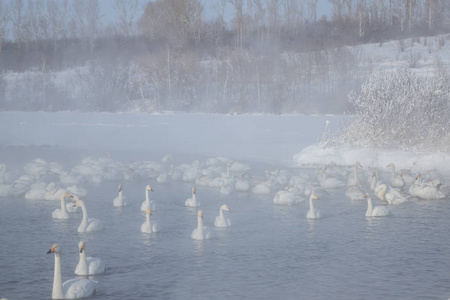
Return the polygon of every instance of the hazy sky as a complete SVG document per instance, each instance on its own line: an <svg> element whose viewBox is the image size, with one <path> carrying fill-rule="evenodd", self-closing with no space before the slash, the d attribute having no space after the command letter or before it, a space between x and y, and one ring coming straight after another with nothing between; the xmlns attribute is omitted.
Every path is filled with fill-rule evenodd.
<svg viewBox="0 0 450 300"><path fill-rule="evenodd" d="M99 0L102 7L103 16L105 23L113 21L117 19L117 15L113 7L113 1L109 0ZM318 12L317 16L319 20L322 15L331 15L331 6L328 0L318 0ZM204 13L206 19L214 17L216 13L213 8L217 0L199 0L204 4L205 8ZM230 18L234 13L230 5L228 4L227 13ZM142 6L142 11L148 1L148 0L139 0Z"/></svg>

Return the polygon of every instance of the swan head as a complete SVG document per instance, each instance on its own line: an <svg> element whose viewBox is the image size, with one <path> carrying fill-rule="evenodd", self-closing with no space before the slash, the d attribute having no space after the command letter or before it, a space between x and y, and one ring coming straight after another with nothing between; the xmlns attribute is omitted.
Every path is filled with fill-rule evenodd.
<svg viewBox="0 0 450 300"><path fill-rule="evenodd" d="M194 186L192 189L192 194L195 194L196 190L196 188Z"/></svg>
<svg viewBox="0 0 450 300"><path fill-rule="evenodd" d="M47 253L47 254L54 253L60 253L61 249L59 245L58 244L54 244Z"/></svg>
<svg viewBox="0 0 450 300"><path fill-rule="evenodd" d="M154 192L152 191L154 191L148 184L146 187L146 190Z"/></svg>
<svg viewBox="0 0 450 300"><path fill-rule="evenodd" d="M355 165L357 167L363 168L363 166L358 162L356 162Z"/></svg>
<svg viewBox="0 0 450 300"><path fill-rule="evenodd" d="M78 245L79 247L79 252L82 253L84 249L84 242L82 241L80 241Z"/></svg>
<svg viewBox="0 0 450 300"><path fill-rule="evenodd" d="M225 204L221 206L221 209L225 210L229 212L231 212L231 209L230 211L229 207Z"/></svg>
<svg viewBox="0 0 450 300"><path fill-rule="evenodd" d="M386 167L391 167L395 165L393 163L389 163Z"/></svg>
<svg viewBox="0 0 450 300"><path fill-rule="evenodd" d="M74 196L69 193L67 193L67 192L63 194L63 197L66 198L67 197L74 198Z"/></svg>
<svg viewBox="0 0 450 300"><path fill-rule="evenodd" d="M367 193L363 196L368 200L370 199L370 197Z"/></svg>
<svg viewBox="0 0 450 300"><path fill-rule="evenodd" d="M202 210L199 210L197 214L199 218L203 218L203 214Z"/></svg>
<svg viewBox="0 0 450 300"><path fill-rule="evenodd" d="M118 187L119 192L123 191L122 190L122 186L120 183Z"/></svg>
<svg viewBox="0 0 450 300"><path fill-rule="evenodd" d="M148 207L146 211L150 216L151 214L151 209Z"/></svg>
<svg viewBox="0 0 450 300"><path fill-rule="evenodd" d="M318 196L313 193L310 195L310 199L314 199L318 200L319 199Z"/></svg>

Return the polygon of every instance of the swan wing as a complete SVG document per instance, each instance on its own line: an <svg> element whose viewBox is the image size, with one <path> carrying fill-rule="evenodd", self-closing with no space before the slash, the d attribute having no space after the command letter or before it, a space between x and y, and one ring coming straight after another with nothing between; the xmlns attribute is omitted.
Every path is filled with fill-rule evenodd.
<svg viewBox="0 0 450 300"><path fill-rule="evenodd" d="M94 219L89 219L89 223L85 231L90 231L88 232L95 231L100 231L104 229L103 224L100 220Z"/></svg>
<svg viewBox="0 0 450 300"><path fill-rule="evenodd" d="M72 279L63 283L63 292L65 296L66 299L76 299L88 297L93 294L98 283L99 282L91 280L85 279Z"/></svg>
<svg viewBox="0 0 450 300"><path fill-rule="evenodd" d="M390 209L388 207L384 206L377 206L373 208L372 216L386 216L390 214Z"/></svg>
<svg viewBox="0 0 450 300"><path fill-rule="evenodd" d="M100 258L88 257L86 259L88 264L89 274L90 275L94 275L102 273L104 273L106 268L104 263Z"/></svg>

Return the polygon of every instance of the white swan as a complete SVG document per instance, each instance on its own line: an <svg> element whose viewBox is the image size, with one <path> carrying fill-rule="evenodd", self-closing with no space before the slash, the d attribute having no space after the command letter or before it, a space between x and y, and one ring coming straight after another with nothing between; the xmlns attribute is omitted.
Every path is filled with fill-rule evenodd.
<svg viewBox="0 0 450 300"><path fill-rule="evenodd" d="M334 177L327 177L325 170L321 169L316 173L321 174L322 174L320 178L319 176L319 182L322 188L329 189L335 189L344 187L346 184L345 182Z"/></svg>
<svg viewBox="0 0 450 300"><path fill-rule="evenodd" d="M61 208L55 209L52 213L52 218L57 219L68 219L69 217L69 215L66 209L66 205L65 200L66 197L70 197L73 198L73 196L71 194L67 193L63 193L61 196Z"/></svg>
<svg viewBox="0 0 450 300"><path fill-rule="evenodd" d="M385 199L389 204L390 205L399 205L406 202L411 196L408 194L397 188L393 188L391 187L387 193L385 195Z"/></svg>
<svg viewBox="0 0 450 300"><path fill-rule="evenodd" d="M150 201L149 198L149 191L153 192L154 190L148 185L147 185L145 190L145 194L146 198L144 202L142 203L140 211L146 212L149 207L153 210L155 209L154 206L154 201Z"/></svg>
<svg viewBox="0 0 450 300"><path fill-rule="evenodd" d="M87 276L88 275L94 275L104 273L106 268L104 263L101 259L92 257L86 257L85 247L84 246L84 242L80 241L78 245L79 247L79 261L74 272L77 275Z"/></svg>
<svg viewBox="0 0 450 300"><path fill-rule="evenodd" d="M149 208L147 208L146 213L146 222L144 222L141 226L141 232L146 233L158 232L157 231L157 227L156 223L150 221L151 209Z"/></svg>
<svg viewBox="0 0 450 300"><path fill-rule="evenodd" d="M309 200L310 209L309 209L307 213L306 218L311 219L316 219L320 218L320 211L316 209L314 209L313 200L314 199L318 199L318 198L315 194L311 194Z"/></svg>
<svg viewBox="0 0 450 300"><path fill-rule="evenodd" d="M357 169L358 167L362 168L362 165L358 162L356 162L353 167L353 179L348 181L350 182L348 183L354 183L350 185L349 184L346 190L346 196L350 198L352 200L363 200L365 195L365 194L359 182Z"/></svg>
<svg viewBox="0 0 450 300"><path fill-rule="evenodd" d="M347 186L352 186L358 184L359 184L358 171L358 167L363 168L361 164L359 162L355 162L353 166L353 177L349 177L347 184Z"/></svg>
<svg viewBox="0 0 450 300"><path fill-rule="evenodd" d="M187 199L185 202L185 206L192 207L196 207L201 205L197 202L196 195L196 189L194 186L192 189L192 197Z"/></svg>
<svg viewBox="0 0 450 300"><path fill-rule="evenodd" d="M220 207L219 212L219 216L216 216L215 221L214 223L215 227L226 227L231 226L231 222L229 218L224 215L224 211L232 212L226 204L224 204Z"/></svg>
<svg viewBox="0 0 450 300"><path fill-rule="evenodd" d="M193 239L201 240L206 239L208 239L212 237L212 231L207 227L203 226L203 213L200 209L197 214L198 218L198 227L192 232L191 237Z"/></svg>
<svg viewBox="0 0 450 300"><path fill-rule="evenodd" d="M120 183L118 187L119 194L113 201L113 206L116 207L120 207L125 206L128 204L123 201L122 186Z"/></svg>
<svg viewBox="0 0 450 300"><path fill-rule="evenodd" d="M103 230L103 225L101 221L96 219L88 219L87 210L84 201L80 200L77 196L74 196L75 206L80 206L83 214L82 221L78 228L78 232L80 233L87 232L99 231Z"/></svg>
<svg viewBox="0 0 450 300"><path fill-rule="evenodd" d="M74 279L68 280L62 283L61 268L61 249L58 244L54 244L51 248L47 253L54 253L55 255L54 276L52 294L52 299L76 299L88 297L93 294L98 283L94 281L86 279Z"/></svg>
<svg viewBox="0 0 450 300"><path fill-rule="evenodd" d="M402 177L402 173L400 172L396 172L394 163L390 163L386 166L389 167L391 167L392 171L391 178L391 186L395 188L403 188L405 185L405 181Z"/></svg>
<svg viewBox="0 0 450 300"><path fill-rule="evenodd" d="M388 207L384 206L377 206L373 207L372 201L369 195L367 194L365 194L365 198L366 196L368 203L368 207L365 216L368 217L379 217L386 216L390 214L390 210Z"/></svg>
<svg viewBox="0 0 450 300"><path fill-rule="evenodd" d="M418 178L417 183L415 183L409 187L408 192L411 196L414 196L425 200L440 199L445 198L446 196L443 192L439 190L439 187L433 185L428 183L420 183L420 178Z"/></svg>

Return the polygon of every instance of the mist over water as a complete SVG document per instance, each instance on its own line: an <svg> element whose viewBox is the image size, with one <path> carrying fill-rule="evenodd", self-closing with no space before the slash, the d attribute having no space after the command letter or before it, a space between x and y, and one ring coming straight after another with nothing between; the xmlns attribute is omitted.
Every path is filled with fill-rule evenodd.
<svg viewBox="0 0 450 300"><path fill-rule="evenodd" d="M103 259L107 267L105 274L91 277L100 283L92 299L139 299L152 297L170 299L227 299L231 298L268 299L396 299L449 298L450 290L447 284L449 264L443 258L450 250L447 240L449 204L448 199L427 201L417 199L392 209L392 215L385 218L365 218L367 203L363 201L351 201L345 195L345 188L323 192L314 206L321 211L322 219L309 220L305 217L309 207L307 198L292 206L273 205L274 191L267 195L257 195L251 191L222 194L216 189L197 186L197 198L201 205L198 209L185 207L183 202L191 196L192 183L179 181L160 184L154 179L139 178L131 181L105 180L98 184L87 182L81 186L89 192L84 199L90 217L100 219L106 229L97 233L76 233L81 220L81 213L71 213L69 220L53 220L51 212L59 206L59 201L27 200L22 196L1 198L0 221L2 232L0 296L10 299L49 299L51 295L54 257L45 253L54 242L62 246L62 281L75 277L73 272L78 261L78 241L85 240L87 255ZM79 164L82 159L92 155L109 157L127 163L144 160L159 161L166 153L172 153L176 165L221 155L249 164L252 168L249 174L255 177L263 175L266 170L285 169L292 175L315 177L316 168L298 167L292 163L292 155L316 141L328 119L337 129L338 117L273 116L240 116L182 115L3 113L0 152L7 167L20 169L27 163L36 158L59 162L68 170ZM149 196L157 203L151 217L159 226L159 232L144 235L139 229L146 217L140 210L147 183L155 190ZM207 240L192 240L191 233L197 227L197 209L204 212L204 225L212 229L214 237ZM231 218L232 226L227 228L214 228L214 220L222 204L227 204L232 212L226 214ZM111 206L121 182L128 206L119 209Z"/></svg>

